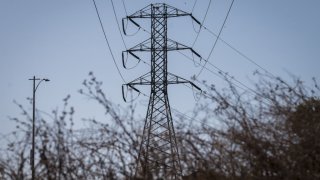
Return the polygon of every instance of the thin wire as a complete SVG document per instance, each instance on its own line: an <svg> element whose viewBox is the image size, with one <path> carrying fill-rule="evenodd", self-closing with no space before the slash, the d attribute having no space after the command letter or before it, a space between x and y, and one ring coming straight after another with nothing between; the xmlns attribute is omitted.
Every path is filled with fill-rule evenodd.
<svg viewBox="0 0 320 180"><path fill-rule="evenodd" d="M207 15L207 13L211 3L211 0L210 0L209 5L207 9L198 34L199 34L202 27L212 34L217 37L214 45L207 59L209 59L216 45L217 41L218 40L222 41L222 42L235 51L246 59L253 63L260 68L267 72L271 74L271 73L261 66L255 62L243 53L222 39L220 37L223 28L225 24L232 7L234 0L232 2L229 9L226 17L218 35L217 35L205 26L203 25ZM208 63L215 68L222 72L227 76L234 80L240 84L245 87L253 93L259 96L262 96L250 88L240 81L229 75L225 72L207 60L206 59L206 63ZM199 122L208 126L212 126L211 125L190 117L174 108L172 108L173 110L177 112L181 115L188 118L190 120L194 120ZM202 70L204 68L213 74L225 80L220 73L215 73L215 72L208 68L203 65ZM245 89L232 82L229 83L231 83L237 87L243 90L245 90ZM209 98L214 98L202 93L199 95ZM179 51L177 51L186 57L194 62L194 60L190 59L191 58ZM195 2L193 6L192 11L193 13L197 0L195 0ZM124 8L127 16L127 13L125 5L123 0L122 0ZM142 60L141 61L149 66L150 64ZM146 97L150 97L145 94L141 92L142 95ZM150 32L149 32L143 28L142 28L144 31L150 34ZM191 87L184 85L187 87L191 89L193 89ZM197 40L198 36L197 34L197 36L195 41ZM119 28L119 24L117 21L118 26ZM195 43L194 41L193 45L193 47ZM202 69L200 72L201 73Z"/></svg>
<svg viewBox="0 0 320 180"><path fill-rule="evenodd" d="M234 80L235 81L240 84L248 90L249 90L257 95L259 95L258 93L251 88L246 85L232 76L227 73L228 72L223 71L223 70L212 63L210 62L208 62L209 64L210 65L219 71L219 73L216 73L210 69L206 67L204 68L208 71L217 76L221 78L222 78L224 77L219 74L222 73L226 75L226 76ZM194 62L194 60L190 57L183 53L179 51L177 51L188 59ZM236 87L243 89L241 90L245 90L245 89L238 86ZM203 59L206 61L209 61L205 59ZM232 84L235 85L237 84Z"/></svg>
<svg viewBox="0 0 320 180"><path fill-rule="evenodd" d="M225 72L220 68L216 66L210 62L208 62L211 66L223 73L227 76L235 81L240 84L247 89L251 91L257 95L258 95L260 96L261 95L254 90L243 83L237 79L232 76L231 76L226 72Z"/></svg>
<svg viewBox="0 0 320 180"><path fill-rule="evenodd" d="M204 61L210 63L208 64L214 67L214 68L219 70L219 73L217 73L210 69L204 66L202 67L211 73L217 76L223 80L226 81L226 80L222 74L221 73L225 74L228 77L232 79L238 83L244 87L242 87L236 84L231 81L229 82L238 88L243 90L244 91L249 90L249 92L253 94L263 98L269 101L269 99L267 99L257 92L240 81L235 78L231 76L226 72L225 72L221 69L216 66L207 60L205 58ZM195 61L190 57L179 51L176 51L179 53L184 56L189 60L190 60L195 63ZM150 64L141 59L141 61L145 64L149 65L150 67ZM151 33L142 28L144 31L150 34ZM202 93L200 94L206 97L211 98L207 96L206 96ZM189 86L185 86L187 87L191 89ZM265 104L267 104L266 102Z"/></svg>
<svg viewBox="0 0 320 180"><path fill-rule="evenodd" d="M126 83L126 82L116 62L115 58L111 49L111 47L109 41L108 41L106 33L103 25L102 22L97 6L95 0L92 0L94 4L95 8L100 24L102 30L104 35L104 37L107 43L108 47L109 50L112 57L113 61L120 76L124 83Z"/></svg>
<svg viewBox="0 0 320 180"><path fill-rule="evenodd" d="M194 21L195 20L191 19L192 26L195 33L200 33L201 25L200 26L199 30L196 30L194 23Z"/></svg>
<svg viewBox="0 0 320 180"><path fill-rule="evenodd" d="M181 84L187 87L192 90L195 101L197 102L201 99L200 98L196 98L195 96L193 87L190 87L185 84ZM151 66L149 63L141 59L141 61L145 64L149 66ZM141 92L141 95L142 93L145 97L146 95L145 94ZM179 52L184 55L184 54L179 51L177 52ZM191 58L189 57L185 55L187 58ZM214 73L213 70L212 73ZM200 95L202 94L201 92Z"/></svg>
<svg viewBox="0 0 320 180"><path fill-rule="evenodd" d="M185 114L187 113L183 113L174 108L170 108L174 111L172 112L176 111L175 112L180 114L182 116L190 120L196 121L203 125L207 125L209 127L214 128L213 126L207 123L197 119L191 117L187 115ZM210 95L202 94L201 95L205 97L214 99L214 97ZM249 113L247 113L251 116L253 116L253 114ZM143 95L146 96L148 95Z"/></svg>
<svg viewBox="0 0 320 180"><path fill-rule="evenodd" d="M194 4L192 8L191 13L192 14L194 10L197 3L197 0L195 0Z"/></svg>
<svg viewBox="0 0 320 180"><path fill-rule="evenodd" d="M198 74L197 74L196 78L197 77L201 74L203 70L210 58L216 46L218 40L221 34L226 22L232 8L234 1L235 0L232 0L231 4L228 11L223 23L223 25L221 27L218 35L210 52L206 62L205 63Z"/></svg>
<svg viewBox="0 0 320 180"><path fill-rule="evenodd" d="M212 128L213 128L213 126L200 120L193 118L187 115L185 114L187 113L183 113L176 109L171 107L171 109L177 113L178 113L182 116L187 118L187 119L199 122L201 124L207 125L208 126ZM141 92L142 95L146 97L150 97L149 96ZM203 96L207 97L208 98L213 98L211 97L203 94Z"/></svg>
<svg viewBox="0 0 320 180"><path fill-rule="evenodd" d="M217 38L223 43L233 50L245 59L256 66L260 69L274 77L276 77L275 75L262 66L260 65L252 59L229 43L227 42L219 36L204 25L204 19L203 21L200 28L202 28L206 30L211 34ZM198 0L196 0L194 6L193 4L192 12L193 12L195 5L197 1ZM197 33L200 32L201 29L198 30L200 31L196 31ZM192 47L193 47L195 43L193 43Z"/></svg>
<svg viewBox="0 0 320 180"><path fill-rule="evenodd" d="M231 76L220 68L211 63L208 59L204 59L205 61L205 63L207 63L216 69L219 70L219 73L217 73L208 68L204 66L202 66L202 69L205 69L211 73L226 81L226 80L222 74L221 76L221 73L230 78L238 83L243 86L243 87L240 86L230 81L230 83L242 90L249 90L249 92L253 93L258 96L262 97L260 94L240 81L232 76ZM230 6L226 17L224 21L223 25L221 29L223 29L225 23L229 14L230 14L231 9L234 2L234 0L233 0ZM179 51L178 52L193 62L195 62L193 59L183 53ZM227 42L220 38L221 30L219 34L217 37L216 41L219 39L220 40L226 44L229 45ZM214 33L204 26L202 26L206 29L214 35L215 35ZM246 57L244 54L234 48L235 51L242 54ZM144 63L148 65L150 65L150 64L144 61L144 60L140 60ZM150 32L149 32L143 28L142 27L143 31L144 31L150 34ZM205 19L205 17L202 22L202 25ZM193 89L188 86L185 86L191 89ZM210 7L211 0L210 1L209 5ZM231 45L229 47L233 49ZM201 95L204 95L202 92ZM210 58L210 54L209 57L207 58ZM244 86L246 88L243 88ZM209 7L207 10L208 11ZM216 44L216 42L214 43ZM206 15L205 16L206 18Z"/></svg>
<svg viewBox="0 0 320 180"><path fill-rule="evenodd" d="M214 128L214 127L200 120L190 117L191 116L186 115L186 113L183 113L174 108L171 108L172 110L184 117L190 120L199 122L200 124L207 125L209 127Z"/></svg>
<svg viewBox="0 0 320 180"><path fill-rule="evenodd" d="M128 16L128 14L126 6L124 0L122 0L122 4L126 15L127 18ZM127 20L125 27L125 29L127 29L128 23L128 22Z"/></svg>
<svg viewBox="0 0 320 180"><path fill-rule="evenodd" d="M257 92L240 81L218 67L209 62L209 66L210 65L219 71L219 73L217 73L207 67L204 67L206 70L222 79L222 80L227 81L222 74L222 73L226 76L230 78L241 85L241 86L238 85L231 81L229 81L231 84L238 88L244 90L242 91L250 90L247 92L249 92L254 95L256 95L265 99L269 101L271 101L267 98L266 98ZM192 58L179 51L178 52L184 56L189 60L192 61ZM268 103L263 102L266 104ZM244 87L241 87L242 86Z"/></svg>
<svg viewBox="0 0 320 180"><path fill-rule="evenodd" d="M199 31L198 30L197 35L192 45L192 49L193 48L200 34L202 28L202 24L204 24L206 18L211 4L212 0L210 0L209 3L209 4L206 10L205 15L201 23ZM192 22L193 24L193 21Z"/></svg>
<svg viewBox="0 0 320 180"><path fill-rule="evenodd" d="M123 44L126 50L128 49L124 39L123 35L121 31L120 25L118 19L118 17L116 13L115 8L113 1L114 0L110 0L111 2L114 15L114 16L116 20L117 25L119 33L120 33ZM129 68L125 68L129 70L134 68L140 63L138 63L134 66ZM126 13L126 9L123 1L122 0L125 10ZM127 63L127 59L126 62L124 63ZM127 58L128 60L128 55Z"/></svg>
<svg viewBox="0 0 320 180"><path fill-rule="evenodd" d="M250 88L249 88L245 85L239 81L237 79L236 81L239 83L239 82L250 90L252 90L248 92L254 93L254 94L263 98L267 100L269 100ZM205 68L205 69L222 79L226 81L226 80L222 75L211 70L206 67ZM214 97L208 94L203 93L199 93L201 94L199 95L210 99L214 99ZM210 125L203 122L187 116L184 113L185 117L187 117L191 120L195 120L203 124L210 126ZM230 83L239 88L245 91L247 89L245 89L234 83L230 81ZM187 57L187 59L191 60L191 58L184 54L179 51L178 52L180 53L186 57ZM140 92L143 96L148 97L150 97L149 96L142 92ZM188 88L192 90L193 92L193 88L188 86L184 84L182 85L184 85ZM141 61L148 65L150 65L150 64L142 60ZM269 105L268 103L261 101L263 104L268 105ZM179 112L180 114L184 114L173 108L170 109L172 109ZM229 76L226 72L224 72L224 73ZM234 78L231 79L233 79L235 80Z"/></svg>
<svg viewBox="0 0 320 180"><path fill-rule="evenodd" d="M207 67L204 67L204 69L205 69L214 75L218 76L220 79L221 77L221 79L226 81L226 79L220 74L215 72ZM190 57L179 51L178 51L181 55L185 56L187 59L192 61L192 59ZM241 89L245 91L246 89L232 82L229 83L231 83L235 86L239 88L240 89ZM222 70L221 73L223 72Z"/></svg>
<svg viewBox="0 0 320 180"><path fill-rule="evenodd" d="M252 63L261 69L275 77L275 75L274 75L266 69L264 68L239 50L237 49L229 43L224 40L218 35L216 34L204 25L204 24L207 14L209 8L211 3L211 0L210 1L203 20L201 24L201 28L202 27L210 33L215 36L226 45L233 50L250 62ZM256 94L257 94L257 92L248 87L238 80L234 78L229 75L229 76L237 82ZM220 78L225 79L219 73L215 73L215 72L208 68L205 68L206 70ZM228 74L219 68L207 60L209 64L225 74ZM122 2L127 16L127 10L125 5L124 0L122 0ZM197 0L195 0L195 2L192 8L192 13L197 3ZM187 56L179 51L177 51L181 54L191 60L190 57ZM233 83L233 85L234 85L243 90L245 90L245 89ZM232 5L234 1L232 1L232 3L229 9L228 14L229 14ZM142 28L144 31L150 34L150 32L149 32L143 28ZM150 64L142 60L143 63L150 65ZM193 59L192 61L195 63Z"/></svg>
<svg viewBox="0 0 320 180"><path fill-rule="evenodd" d="M126 16L128 16L127 10L124 0L122 0L122 2L125 12Z"/></svg>
<svg viewBox="0 0 320 180"><path fill-rule="evenodd" d="M115 17L118 29L121 36L121 38L126 50L127 50L127 47L123 36L121 32L120 24L119 24L117 16L114 5L113 0L110 0L112 5L113 12Z"/></svg>
<svg viewBox="0 0 320 180"><path fill-rule="evenodd" d="M222 75L213 71L210 69L206 67L205 68L206 70L217 76L223 80L225 80L226 81ZM229 82L232 84L240 89L241 89L245 91L246 91L246 89L232 82ZM190 57L179 51L178 52L187 58L187 59L192 60ZM207 96L202 93L199 94L205 97L210 98L212 97ZM141 60L142 62L150 66L151 65L143 60ZM193 91L194 90L190 87L184 84L182 85L184 85ZM251 92L250 90L249 92Z"/></svg>
<svg viewBox="0 0 320 180"><path fill-rule="evenodd" d="M193 96L195 101L198 102L200 99L199 95L197 98L197 94L196 94L193 86L191 87ZM188 86L186 84L183 85ZM201 90L201 92L202 92L202 91Z"/></svg>
<svg viewBox="0 0 320 180"><path fill-rule="evenodd" d="M261 97L261 95L257 93L257 92L250 88L240 81L229 75L221 69L214 65L210 62L209 63L209 64L220 71L221 72L217 73L210 69L206 67L204 67L206 70L222 79L226 81L227 80L219 73L221 73L223 73L230 78L234 80L243 86L247 88L246 89L232 82L229 82L240 89L245 90L243 91L249 90L249 92L253 93ZM195 61L191 58L183 53L179 51L176 51L179 53L184 56L188 59L195 63ZM141 61L145 64L149 65L150 67L150 64L145 61L141 59ZM191 87L187 86L185 86L189 88ZM147 30L146 32L148 32ZM205 61L207 61L206 59Z"/></svg>
<svg viewBox="0 0 320 180"><path fill-rule="evenodd" d="M208 32L216 37L218 37L218 39L226 45L237 53L248 61L252 63L258 67L262 70L271 75L274 77L276 77L276 76L266 69L264 68L253 60L253 59L250 58L242 52L233 46L232 45L221 38L216 34L205 26L203 24L203 28L208 31Z"/></svg>

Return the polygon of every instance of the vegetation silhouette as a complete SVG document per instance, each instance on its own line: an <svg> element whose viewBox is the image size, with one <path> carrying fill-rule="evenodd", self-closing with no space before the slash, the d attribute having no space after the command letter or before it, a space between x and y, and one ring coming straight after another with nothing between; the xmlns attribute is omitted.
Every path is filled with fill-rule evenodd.
<svg viewBox="0 0 320 180"><path fill-rule="evenodd" d="M182 179L219 179L223 180L252 179L320 179L320 141L316 139L320 136L320 104L319 95L320 89L315 78L313 87L308 87L298 78L292 77L293 82L289 83L278 77L256 72L258 80L254 87L254 92L237 89L229 75L224 77L228 83L228 87L221 90L203 81L199 81L206 89L204 94L205 98L201 99L190 116L179 114L175 121L176 132L184 177ZM89 77L83 83L83 89L79 90L79 93L96 102L104 108L106 117L109 123L103 123L95 119L86 119L88 127L79 130L75 129L73 116L76 110L68 104L70 96L63 99L62 111L54 110L51 114L51 120L38 116L36 124L36 179L133 179L135 168L137 163L138 147L140 143L143 119L136 119L135 112L136 103L132 102L126 107L122 107L109 100L102 89L102 82L97 80L93 73L89 73ZM1 137L7 142L7 146L1 148L0 163L0 179L31 179L30 163L31 133L32 118L23 106L17 103L22 113L24 118L9 118L17 124L16 130L9 135ZM213 121L218 122L216 126L210 125Z"/></svg>

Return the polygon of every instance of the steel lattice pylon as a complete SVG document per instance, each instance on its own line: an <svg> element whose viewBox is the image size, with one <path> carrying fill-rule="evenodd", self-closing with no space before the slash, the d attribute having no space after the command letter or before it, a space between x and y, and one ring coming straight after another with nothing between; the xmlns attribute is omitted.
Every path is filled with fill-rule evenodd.
<svg viewBox="0 0 320 180"><path fill-rule="evenodd" d="M188 83L199 89L199 88L189 81L167 72L168 61L167 56L168 51L189 49L195 54L200 57L193 49L181 44L167 38L167 19L171 17L186 16L190 16L195 20L192 15L180 10L166 4L152 4L127 17L126 18L136 25L140 26L132 19L137 18L151 18L151 38L123 52L126 52L139 59L139 57L133 52L140 51L151 51L151 72L148 73L124 85L130 87L137 91L140 91L133 86L138 85L151 85L151 90L147 113L143 130L143 133L138 156L138 165L136 169L135 176L140 178L147 179L161 178L168 179L181 179L182 173L178 150L169 102L167 88L169 84L173 84Z"/></svg>

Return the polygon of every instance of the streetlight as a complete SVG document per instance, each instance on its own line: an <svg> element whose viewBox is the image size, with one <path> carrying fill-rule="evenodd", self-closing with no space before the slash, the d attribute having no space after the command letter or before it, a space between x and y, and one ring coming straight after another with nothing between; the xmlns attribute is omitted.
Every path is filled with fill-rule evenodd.
<svg viewBox="0 0 320 180"><path fill-rule="evenodd" d="M51 80L47 79L43 78L44 79L36 78L35 75L32 79L28 79L33 81L33 111L32 128L32 145L31 154L31 164L32 176L32 180L35 180L35 148L35 94L37 89L41 82L45 81L47 82ZM39 81L37 85L36 86L36 81Z"/></svg>

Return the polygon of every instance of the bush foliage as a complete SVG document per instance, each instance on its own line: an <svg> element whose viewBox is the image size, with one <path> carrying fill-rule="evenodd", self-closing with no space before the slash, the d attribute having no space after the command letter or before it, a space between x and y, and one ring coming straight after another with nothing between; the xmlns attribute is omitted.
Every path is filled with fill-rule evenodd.
<svg viewBox="0 0 320 180"><path fill-rule="evenodd" d="M229 84L228 88L220 90L209 84L199 81L206 89L203 93L204 97L198 103L194 110L192 117L180 114L174 119L177 139L184 179L220 179L224 180L247 179L320 179L320 116L319 86L314 78L314 87L308 87L300 80L294 77L291 84L280 78L258 73L259 81L253 88L245 91L236 87L232 78L224 77ZM108 99L102 89L102 82L98 81L91 72L88 79L83 82L83 88L79 92L102 106L105 110L107 123L92 119L86 119L88 127L79 130L74 128L73 116L75 111L68 103L69 96L63 100L64 104L61 111L55 110L51 113L51 121L39 116L36 125L36 179L132 179L134 174L137 161L139 143L144 119L135 118L135 104L131 103L126 107L121 107ZM0 179L31 179L30 165L31 133L32 118L22 105L17 104L21 110L24 118L10 118L18 124L16 130L9 135L1 137L7 142L7 146L1 148L0 165ZM211 122L218 122L219 126L213 126Z"/></svg>

